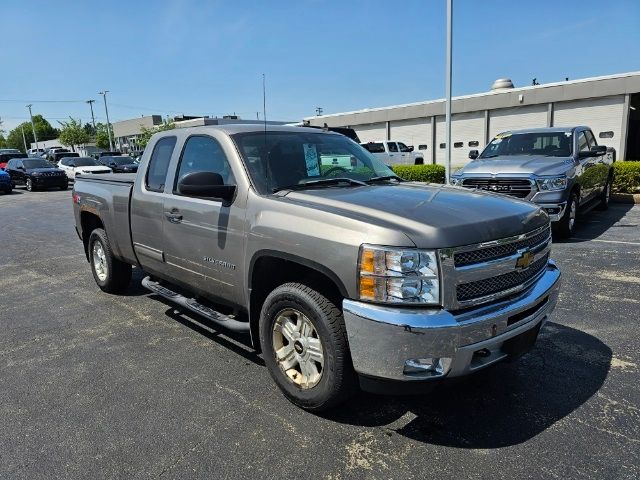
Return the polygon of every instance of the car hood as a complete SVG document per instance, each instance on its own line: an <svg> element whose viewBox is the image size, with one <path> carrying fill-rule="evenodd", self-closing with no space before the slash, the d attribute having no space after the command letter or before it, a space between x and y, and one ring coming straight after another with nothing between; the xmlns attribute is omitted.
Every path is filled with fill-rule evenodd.
<svg viewBox="0 0 640 480"><path fill-rule="evenodd" d="M26 169L26 173L47 173L51 172L58 173L64 173L61 169L57 168L34 168L32 169Z"/></svg>
<svg viewBox="0 0 640 480"><path fill-rule="evenodd" d="M501 174L522 174L545 175L555 175L564 173L575 165L572 157L544 157L523 155L525 156L505 156L486 159L477 159L469 163L455 173L455 176L461 175L482 174L494 175Z"/></svg>
<svg viewBox="0 0 640 480"><path fill-rule="evenodd" d="M404 233L420 248L439 248L459 246L499 239L520 234L548 224L548 215L534 204L491 193L441 185L414 183L404 183L400 185L378 185L344 188L329 188L288 192L285 199L316 209L320 209Z"/></svg>

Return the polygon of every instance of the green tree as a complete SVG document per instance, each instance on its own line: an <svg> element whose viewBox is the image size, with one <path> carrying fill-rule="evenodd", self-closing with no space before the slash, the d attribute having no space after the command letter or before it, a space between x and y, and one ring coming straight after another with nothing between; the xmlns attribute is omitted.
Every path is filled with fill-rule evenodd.
<svg viewBox="0 0 640 480"><path fill-rule="evenodd" d="M106 124L101 123L97 123L96 126L95 142L97 147L103 149L110 149L109 143L109 139L108 132ZM111 126L111 133L113 139L113 130Z"/></svg>
<svg viewBox="0 0 640 480"><path fill-rule="evenodd" d="M91 123L85 123L85 125L83 127L86 133L92 137L95 136L96 132L96 130Z"/></svg>
<svg viewBox="0 0 640 480"><path fill-rule="evenodd" d="M8 148L8 145L6 139L2 133L0 133L0 148Z"/></svg>
<svg viewBox="0 0 640 480"><path fill-rule="evenodd" d="M139 149L143 149L145 148L153 134L163 131L171 130L175 128L174 122L169 120L164 120L162 124L149 128L142 126L141 127L142 132L138 137L136 142Z"/></svg>
<svg viewBox="0 0 640 480"><path fill-rule="evenodd" d="M24 152L24 146L22 134L22 128L24 129L24 133L27 144L27 148L30 148L30 145L34 140L31 122L26 121L10 131L6 139L9 148L15 148ZM58 138L59 132L56 128L52 127L50 123L40 114L35 114L33 119L38 141L44 141Z"/></svg>
<svg viewBox="0 0 640 480"><path fill-rule="evenodd" d="M81 122L70 117L70 121L59 121L62 127L60 131L59 140L62 145L70 146L75 153L75 146L87 143L90 141L90 136L84 129Z"/></svg>

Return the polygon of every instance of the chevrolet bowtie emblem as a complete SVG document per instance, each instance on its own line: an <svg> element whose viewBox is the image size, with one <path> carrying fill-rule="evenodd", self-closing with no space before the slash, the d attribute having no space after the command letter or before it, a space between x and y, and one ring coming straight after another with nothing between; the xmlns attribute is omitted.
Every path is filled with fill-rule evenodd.
<svg viewBox="0 0 640 480"><path fill-rule="evenodd" d="M517 259L516 264L516 268L524 269L528 268L533 261L534 257L533 253L529 251L526 251L521 254L521 256Z"/></svg>

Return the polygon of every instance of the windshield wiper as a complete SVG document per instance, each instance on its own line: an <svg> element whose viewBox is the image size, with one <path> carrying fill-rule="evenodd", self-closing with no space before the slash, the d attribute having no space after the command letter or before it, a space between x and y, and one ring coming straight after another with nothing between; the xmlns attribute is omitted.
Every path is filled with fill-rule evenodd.
<svg viewBox="0 0 640 480"><path fill-rule="evenodd" d="M370 183L381 182L391 180L396 180L399 182L405 181L396 175L388 175L386 176L380 176L372 177L365 182Z"/></svg>
<svg viewBox="0 0 640 480"><path fill-rule="evenodd" d="M356 186L364 186L368 185L364 182L345 177L338 177L334 178L328 178L310 181L298 184L291 185L287 186L277 187L272 190L273 193L284 190L301 190L318 186L328 186L342 184L340 183Z"/></svg>

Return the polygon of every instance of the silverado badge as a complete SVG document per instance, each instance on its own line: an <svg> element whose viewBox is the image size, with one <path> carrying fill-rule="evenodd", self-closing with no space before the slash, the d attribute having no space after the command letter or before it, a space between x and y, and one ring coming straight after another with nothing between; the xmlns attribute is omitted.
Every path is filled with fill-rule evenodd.
<svg viewBox="0 0 640 480"><path fill-rule="evenodd" d="M534 254L531 252L527 250L527 251L523 252L516 262L516 268L524 269L528 268L531 263L532 263L534 258Z"/></svg>

